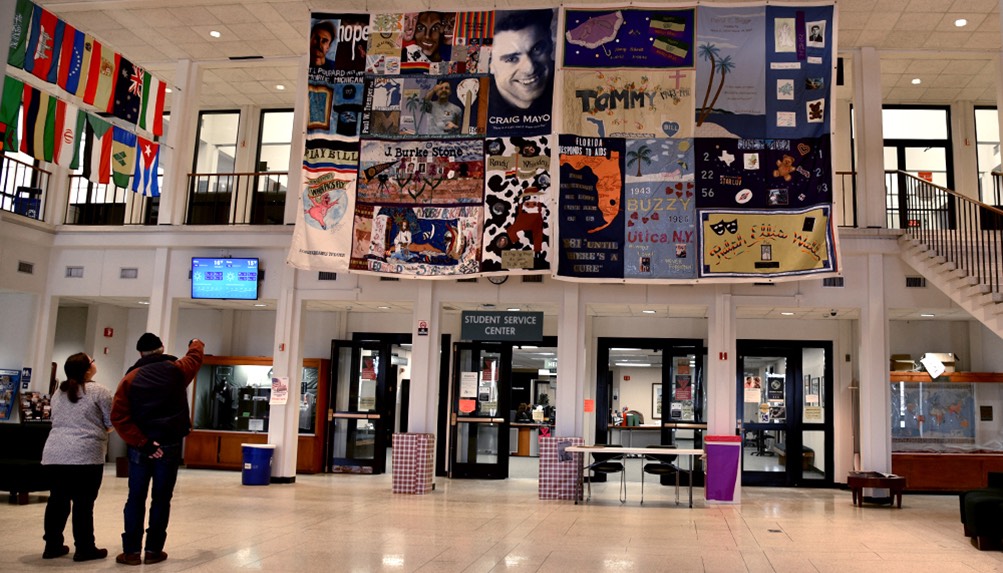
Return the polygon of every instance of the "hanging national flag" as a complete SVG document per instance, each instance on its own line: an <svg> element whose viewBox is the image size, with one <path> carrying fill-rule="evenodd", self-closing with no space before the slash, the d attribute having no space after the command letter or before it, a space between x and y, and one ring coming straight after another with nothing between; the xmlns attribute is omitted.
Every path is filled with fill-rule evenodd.
<svg viewBox="0 0 1003 573"><path fill-rule="evenodd" d="M83 61L85 34L66 23L63 35L63 45L61 49L57 79L58 85L71 94L75 94L80 82Z"/></svg>
<svg viewBox="0 0 1003 573"><path fill-rule="evenodd" d="M8 57L7 63L14 67L23 68L25 61L26 49L30 32L30 25L34 4L29 0L17 0L12 25Z"/></svg>
<svg viewBox="0 0 1003 573"><path fill-rule="evenodd" d="M142 95L142 104L138 126L157 136L163 136L163 120L166 92L166 84L148 72L144 73L144 87Z"/></svg>
<svg viewBox="0 0 1003 573"><path fill-rule="evenodd" d="M74 93L79 99L84 100L92 70L92 66L96 60L93 57L95 46L100 44L89 34L85 34L84 39L80 79Z"/></svg>
<svg viewBox="0 0 1003 573"><path fill-rule="evenodd" d="M30 37L27 44L24 65L24 69L39 78L50 83L56 83L58 67L57 63L62 45L62 38L65 25L63 21L50 12L36 5L33 12Z"/></svg>
<svg viewBox="0 0 1003 573"><path fill-rule="evenodd" d="M20 148L21 152L41 161L52 162L53 155L55 132L55 115L57 99L30 86L25 84L23 91L22 107L23 135Z"/></svg>
<svg viewBox="0 0 1003 573"><path fill-rule="evenodd" d="M106 184L110 182L111 174L111 156L113 132L111 124L91 114L86 114L86 120L84 124L84 139L83 176L92 182L100 184Z"/></svg>
<svg viewBox="0 0 1003 573"><path fill-rule="evenodd" d="M100 111L111 111L112 98L114 91L114 87L121 55L95 41L93 45L92 62L88 77L87 86L84 97L84 102L93 105Z"/></svg>
<svg viewBox="0 0 1003 573"><path fill-rule="evenodd" d="M135 164L135 151L137 136L133 133L116 126L113 130L113 140L111 154L111 160L112 180L117 187L128 188L129 184L129 178L133 175Z"/></svg>
<svg viewBox="0 0 1003 573"><path fill-rule="evenodd" d="M120 56L114 90L113 104L110 110L113 115L120 118L129 123L136 124L139 118L139 113L142 97L144 78L144 70L136 66L124 56Z"/></svg>
<svg viewBox="0 0 1003 573"><path fill-rule="evenodd" d="M11 151L15 153L18 149L18 125L19 113L24 87L23 82L10 76L5 76L2 95L0 101L0 152Z"/></svg>
<svg viewBox="0 0 1003 573"><path fill-rule="evenodd" d="M158 178L159 162L159 144L137 135L137 156L135 164L135 171L133 175L133 191L151 197L160 197Z"/></svg>
<svg viewBox="0 0 1003 573"><path fill-rule="evenodd" d="M79 166L79 148L83 132L84 113L75 105L59 101L56 113L56 127L55 132L56 136L54 152L54 162L58 165L76 170Z"/></svg>

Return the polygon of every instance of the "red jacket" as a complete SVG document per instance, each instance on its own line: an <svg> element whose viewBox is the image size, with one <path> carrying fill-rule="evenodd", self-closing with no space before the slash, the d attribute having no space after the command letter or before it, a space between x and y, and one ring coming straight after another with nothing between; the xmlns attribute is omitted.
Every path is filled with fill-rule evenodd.
<svg viewBox="0 0 1003 573"><path fill-rule="evenodd" d="M177 443L190 431L190 418L187 399L187 388L202 365L204 352L204 342L194 339L190 344L186 355L179 359L166 355L152 355L141 358L129 371L121 381L114 396L111 415L112 424L126 443L134 447L142 448L152 440L162 444Z"/></svg>

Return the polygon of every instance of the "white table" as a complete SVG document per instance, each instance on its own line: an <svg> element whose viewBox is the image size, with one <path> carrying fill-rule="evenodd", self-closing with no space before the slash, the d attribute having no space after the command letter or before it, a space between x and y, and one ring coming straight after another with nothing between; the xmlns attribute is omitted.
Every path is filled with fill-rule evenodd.
<svg viewBox="0 0 1003 573"><path fill-rule="evenodd" d="M597 446L573 446L566 448L567 453L582 453L582 461L578 468L578 493L575 504L580 500L584 500L584 477L585 469L588 465L588 458L586 454L597 453L611 453L628 455L632 454L645 455L643 454L689 456L690 461L689 490L689 507L693 507L693 476L692 472L695 467L696 456L704 456L704 449L686 449L643 447L611 447L601 445ZM624 470L626 472L626 463Z"/></svg>

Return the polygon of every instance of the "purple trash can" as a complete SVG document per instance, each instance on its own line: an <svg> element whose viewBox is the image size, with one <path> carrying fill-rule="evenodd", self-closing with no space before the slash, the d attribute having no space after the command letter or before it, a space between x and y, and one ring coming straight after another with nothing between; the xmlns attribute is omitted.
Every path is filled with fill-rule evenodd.
<svg viewBox="0 0 1003 573"><path fill-rule="evenodd" d="M705 448L707 464L706 471L706 483L705 500L715 502L736 503L738 499L740 460L742 449L742 441L740 436L718 435L705 436Z"/></svg>

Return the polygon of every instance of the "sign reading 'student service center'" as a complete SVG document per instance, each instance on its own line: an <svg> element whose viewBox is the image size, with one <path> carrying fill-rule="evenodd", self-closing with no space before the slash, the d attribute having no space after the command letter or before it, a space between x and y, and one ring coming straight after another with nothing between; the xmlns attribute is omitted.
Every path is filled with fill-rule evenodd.
<svg viewBox="0 0 1003 573"><path fill-rule="evenodd" d="M543 337L543 312L469 311L463 311L461 315L462 325L461 336L463 340L480 341L540 342Z"/></svg>

